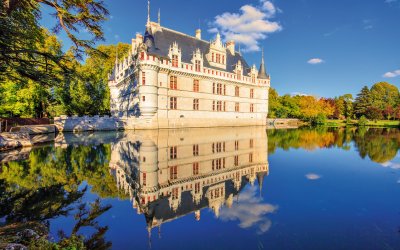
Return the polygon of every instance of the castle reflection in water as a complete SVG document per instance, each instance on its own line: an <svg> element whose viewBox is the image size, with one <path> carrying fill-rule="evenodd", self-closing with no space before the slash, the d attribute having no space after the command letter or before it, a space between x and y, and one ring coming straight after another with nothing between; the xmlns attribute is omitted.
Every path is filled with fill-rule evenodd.
<svg viewBox="0 0 400 250"><path fill-rule="evenodd" d="M258 178L258 188L262 188L263 179L269 172L267 135L264 127L239 127L232 128L193 129L175 130L154 130L127 132L118 141L113 143L110 164L111 173L115 176L118 188L128 194L135 209L146 217L147 229L150 233L152 228L159 227L164 223L192 213L196 220L200 220L202 208L211 208L217 218L222 207L225 206L229 209L241 191L248 182L253 186Z"/></svg>

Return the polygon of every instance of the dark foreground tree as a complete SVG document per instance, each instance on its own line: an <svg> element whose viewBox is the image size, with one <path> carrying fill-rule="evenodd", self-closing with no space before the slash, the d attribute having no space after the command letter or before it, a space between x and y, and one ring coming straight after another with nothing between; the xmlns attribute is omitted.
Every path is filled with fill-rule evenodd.
<svg viewBox="0 0 400 250"><path fill-rule="evenodd" d="M81 58L84 53L89 50L93 50L95 42L103 39L103 32L101 26L102 21L106 20L108 13L102 0L2 0L0 3L0 82L7 80L20 81L28 79L38 82L44 85L54 85L61 81L63 77L67 76L72 73L68 66L67 59L62 52L55 54L45 50L41 50L39 45L44 43L44 38L43 31L38 22L41 16L41 6L46 5L53 13L53 16L58 20L52 31L56 33L62 30L66 33L74 45L72 50L76 58ZM79 38L79 30L84 30L91 35L91 39L86 40Z"/></svg>

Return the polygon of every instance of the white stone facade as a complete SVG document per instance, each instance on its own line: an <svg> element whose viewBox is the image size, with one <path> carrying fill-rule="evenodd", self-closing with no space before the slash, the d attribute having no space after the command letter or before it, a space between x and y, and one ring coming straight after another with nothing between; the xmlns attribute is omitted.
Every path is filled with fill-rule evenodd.
<svg viewBox="0 0 400 250"><path fill-rule="evenodd" d="M116 63L115 69L110 76L109 84L111 97L111 110L112 116L122 120L126 129L193 127L266 125L268 110L268 92L270 85L270 76L266 76L263 61L259 71L254 67L249 67L239 52L235 51L233 41L223 45L218 34L214 41L208 42L200 39L201 35L193 37L162 27L158 23L148 22L145 36L138 35L132 41L132 48L128 57Z"/></svg>

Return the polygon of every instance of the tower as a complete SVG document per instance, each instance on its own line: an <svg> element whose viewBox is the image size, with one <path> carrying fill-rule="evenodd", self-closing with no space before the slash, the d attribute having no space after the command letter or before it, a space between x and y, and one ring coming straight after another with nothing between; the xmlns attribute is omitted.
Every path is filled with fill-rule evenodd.
<svg viewBox="0 0 400 250"><path fill-rule="evenodd" d="M268 76L266 72L264 60L264 50L262 47L262 55L261 62L258 74L258 79L268 79Z"/></svg>

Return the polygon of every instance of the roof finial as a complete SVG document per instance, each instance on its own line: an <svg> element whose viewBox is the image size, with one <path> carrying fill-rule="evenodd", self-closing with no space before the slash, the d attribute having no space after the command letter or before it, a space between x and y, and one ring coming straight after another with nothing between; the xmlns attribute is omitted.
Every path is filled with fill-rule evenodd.
<svg viewBox="0 0 400 250"><path fill-rule="evenodd" d="M160 26L161 20L161 18L160 9L159 7L158 14L158 23Z"/></svg>
<svg viewBox="0 0 400 250"><path fill-rule="evenodd" d="M150 23L150 0L148 0L148 10L147 25L151 24Z"/></svg>
<svg viewBox="0 0 400 250"><path fill-rule="evenodd" d="M262 59L261 63L264 64L264 47L262 47Z"/></svg>

